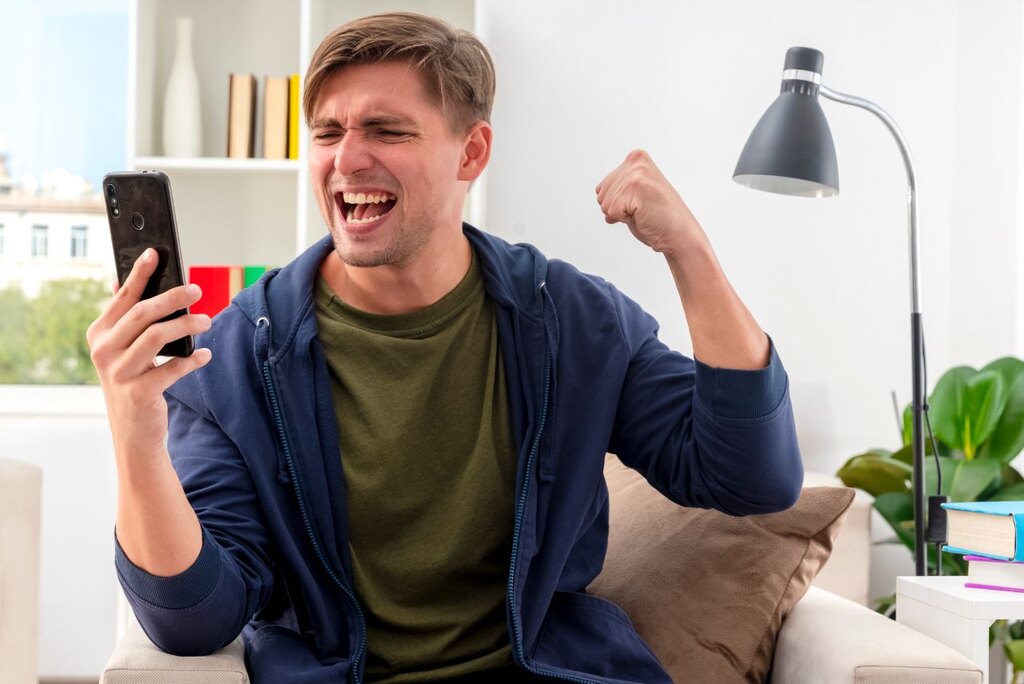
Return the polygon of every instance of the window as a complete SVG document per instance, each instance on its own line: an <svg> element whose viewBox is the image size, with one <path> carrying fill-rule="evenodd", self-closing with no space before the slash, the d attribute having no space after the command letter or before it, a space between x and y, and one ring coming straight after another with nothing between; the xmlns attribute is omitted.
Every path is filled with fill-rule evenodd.
<svg viewBox="0 0 1024 684"><path fill-rule="evenodd" d="M98 381L84 340L85 330L107 302L114 277L113 254L106 241L101 181L105 172L124 167L127 106L128 16L137 4L128 0L0 0L0 144L0 221L6 225L0 236L0 312L0 384L93 384ZM154 7L164 3L141 3Z"/></svg>
<svg viewBox="0 0 1024 684"><path fill-rule="evenodd" d="M47 257L48 225L32 225L31 242L31 256L36 257Z"/></svg>
<svg viewBox="0 0 1024 684"><path fill-rule="evenodd" d="M88 230L87 226L81 225L75 225L71 227L71 252L70 254L72 258L85 258L87 247L87 236Z"/></svg>

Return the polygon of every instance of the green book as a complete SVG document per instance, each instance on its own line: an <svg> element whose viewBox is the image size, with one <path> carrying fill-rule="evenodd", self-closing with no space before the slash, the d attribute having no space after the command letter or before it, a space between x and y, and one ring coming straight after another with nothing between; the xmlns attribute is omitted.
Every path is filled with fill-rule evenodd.
<svg viewBox="0 0 1024 684"><path fill-rule="evenodd" d="M251 285L256 283L262 275L264 273L268 270L268 266L256 265L248 265L244 267L243 284L243 288L247 288Z"/></svg>

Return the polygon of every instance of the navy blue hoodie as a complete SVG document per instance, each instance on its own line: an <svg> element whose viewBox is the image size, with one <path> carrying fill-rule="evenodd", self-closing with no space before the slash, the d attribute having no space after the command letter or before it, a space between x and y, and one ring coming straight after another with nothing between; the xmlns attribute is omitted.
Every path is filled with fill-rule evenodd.
<svg viewBox="0 0 1024 684"><path fill-rule="evenodd" d="M515 523L507 586L507 624L515 664L532 672L574 682L671 682L622 609L584 591L602 568L608 534L608 496L603 477L604 455L609 451L645 476L662 494L681 505L717 509L733 515L769 513L792 506L800 492L802 472L785 372L773 346L768 367L755 371L715 369L670 350L657 339L657 321L607 282L545 257L529 245L511 245L467 225L463 228L479 256L488 294L494 301L518 454ZM194 565L175 577L156 577L135 566L116 543L116 566L123 588L146 634L164 651L184 655L208 654L244 634L248 670L254 682L361 682L367 637L348 552L346 495L328 371L318 333L312 294L318 267L334 246L327 236L294 261L241 293L197 342L212 349L212 362L179 381L167 392L170 420L169 453L203 529L203 547Z"/></svg>

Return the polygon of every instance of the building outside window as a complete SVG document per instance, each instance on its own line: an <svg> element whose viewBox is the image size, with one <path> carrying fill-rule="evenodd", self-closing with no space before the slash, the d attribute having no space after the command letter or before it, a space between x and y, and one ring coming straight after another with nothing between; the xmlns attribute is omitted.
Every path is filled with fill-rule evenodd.
<svg viewBox="0 0 1024 684"><path fill-rule="evenodd" d="M46 257L48 252L48 225L37 225L32 226L31 243L31 257Z"/></svg>
<svg viewBox="0 0 1024 684"><path fill-rule="evenodd" d="M83 225L73 225L71 228L71 250L70 254L72 258L85 258L87 254L87 241L88 227Z"/></svg>

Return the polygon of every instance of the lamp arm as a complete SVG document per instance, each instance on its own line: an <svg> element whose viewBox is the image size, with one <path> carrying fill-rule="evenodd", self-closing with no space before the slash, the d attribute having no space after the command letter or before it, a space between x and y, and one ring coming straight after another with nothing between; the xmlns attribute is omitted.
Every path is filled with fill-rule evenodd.
<svg viewBox="0 0 1024 684"><path fill-rule="evenodd" d="M913 387L912 412L913 488L915 533L915 563L917 575L927 575L925 534L924 475L924 438L922 420L926 392L924 375L923 338L920 305L920 281L918 269L919 253L917 233L916 174L907 142L892 117L879 106L865 99L837 92L821 84L818 92L828 99L866 109L881 119L895 139L902 155L906 169L908 188L908 216L910 256L912 370ZM937 560L938 570L941 573L941 565Z"/></svg>
<svg viewBox="0 0 1024 684"><path fill-rule="evenodd" d="M906 139L890 115L879 106L865 99L835 91L822 84L818 93L827 98L842 103L859 107L868 110L882 120L896 141L904 161L907 176L908 190L908 218L910 249L911 290L911 313L920 313L920 281L918 271L919 252L917 234L916 172Z"/></svg>

